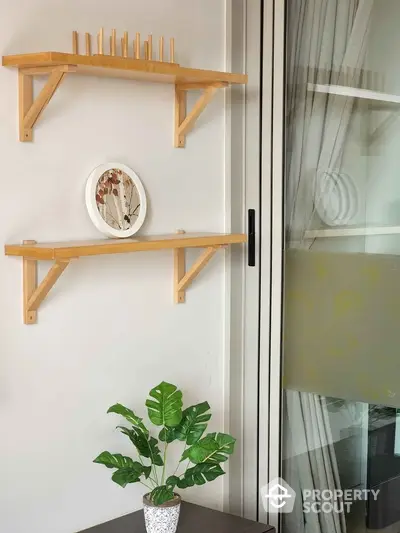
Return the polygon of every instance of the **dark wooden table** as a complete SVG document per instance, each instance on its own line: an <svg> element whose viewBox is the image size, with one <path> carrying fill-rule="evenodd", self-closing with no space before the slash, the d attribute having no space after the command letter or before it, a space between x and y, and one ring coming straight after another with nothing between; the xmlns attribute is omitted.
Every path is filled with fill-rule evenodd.
<svg viewBox="0 0 400 533"><path fill-rule="evenodd" d="M180 518L177 533L274 533L274 528L270 526L261 524L256 522L189 503L183 502L181 508ZM81 533L145 533L144 516L143 509L136 512L80 532Z"/></svg>

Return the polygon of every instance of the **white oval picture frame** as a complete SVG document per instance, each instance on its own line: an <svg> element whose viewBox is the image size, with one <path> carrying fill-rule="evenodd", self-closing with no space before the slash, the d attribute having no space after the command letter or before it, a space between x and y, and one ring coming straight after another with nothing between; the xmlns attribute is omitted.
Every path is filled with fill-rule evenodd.
<svg viewBox="0 0 400 533"><path fill-rule="evenodd" d="M126 165L114 162L109 162L96 167L89 176L86 186L86 204L89 215L96 228L105 235L116 238L128 238L138 232L145 220L147 209L147 201L144 187L136 173Z"/></svg>

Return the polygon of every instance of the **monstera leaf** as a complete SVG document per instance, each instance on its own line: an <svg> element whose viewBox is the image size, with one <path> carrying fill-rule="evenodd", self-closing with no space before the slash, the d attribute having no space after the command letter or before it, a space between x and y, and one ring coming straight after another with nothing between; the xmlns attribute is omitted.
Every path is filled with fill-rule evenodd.
<svg viewBox="0 0 400 533"><path fill-rule="evenodd" d="M176 386L165 382L163 382L151 390L149 394L153 399L149 399L145 402L148 409L148 414L151 422L157 426L174 427L180 423L182 418L182 392L178 390Z"/></svg>
<svg viewBox="0 0 400 533"><path fill-rule="evenodd" d="M128 436L136 448L140 456L150 459L153 465L159 466L163 466L163 462L158 445L158 441L154 438L145 433L140 429L136 427L129 429L125 427L118 426L122 433Z"/></svg>
<svg viewBox="0 0 400 533"><path fill-rule="evenodd" d="M143 472L142 471L142 466L140 463L136 463L137 466L134 468L125 468L119 469L113 474L112 479L113 481L122 487L125 488L127 484L139 482L140 480L140 476Z"/></svg>
<svg viewBox="0 0 400 533"><path fill-rule="evenodd" d="M166 479L166 486L172 489L173 490L178 483L180 479L178 476L174 475L172 475Z"/></svg>
<svg viewBox="0 0 400 533"><path fill-rule="evenodd" d="M189 407L182 412L182 419L179 425L175 427L162 429L159 435L160 440L170 443L175 440L186 441L187 444L192 445L196 443L201 437L207 427L207 423L211 417L210 413L205 414L210 408L208 402L205 402Z"/></svg>
<svg viewBox="0 0 400 533"><path fill-rule="evenodd" d="M134 483L139 481L142 474L144 474L147 479L149 476L151 471L151 467L147 467L138 462L133 461L130 457L127 457L120 454L112 454L107 451L103 451L94 461L95 463L102 464L108 468L117 468L117 471L112 475L112 480L124 488L129 483Z"/></svg>
<svg viewBox="0 0 400 533"><path fill-rule="evenodd" d="M233 454L236 439L227 434L219 433L211 433L186 450L181 457L181 461L188 459L195 464L206 463L220 463L228 460L228 455Z"/></svg>
<svg viewBox="0 0 400 533"><path fill-rule="evenodd" d="M201 463L187 470L184 475L179 478L176 476L172 476L166 480L167 486L173 487L178 486L181 490L196 485L204 485L206 482L215 480L218 477L225 474L225 473L219 464L215 463Z"/></svg>
<svg viewBox="0 0 400 533"><path fill-rule="evenodd" d="M113 413L118 414L122 416L135 427L139 429L144 433L148 434L149 432L145 426L142 421L143 419L135 415L133 411L120 404L115 404L108 409L107 413Z"/></svg>
<svg viewBox="0 0 400 533"><path fill-rule="evenodd" d="M108 468L124 468L131 467L135 464L133 460L129 457L124 456L120 454L112 454L108 451L104 451L92 462L102 464ZM138 464L140 463L135 463Z"/></svg>
<svg viewBox="0 0 400 533"><path fill-rule="evenodd" d="M176 432L174 427L163 427L159 434L159 439L160 441L170 443L176 440L177 440Z"/></svg>
<svg viewBox="0 0 400 533"><path fill-rule="evenodd" d="M173 490L170 486L164 485L157 487L151 492L150 498L155 505L160 505L168 501L173 500L174 496Z"/></svg>

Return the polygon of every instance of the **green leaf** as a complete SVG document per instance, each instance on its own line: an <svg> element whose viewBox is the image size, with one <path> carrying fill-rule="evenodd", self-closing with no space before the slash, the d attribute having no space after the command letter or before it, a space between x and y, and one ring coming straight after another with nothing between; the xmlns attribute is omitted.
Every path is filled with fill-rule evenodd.
<svg viewBox="0 0 400 533"><path fill-rule="evenodd" d="M135 415L133 411L120 404L115 404L108 409L107 413L113 413L118 414L122 416L135 427L141 429L143 433L149 434L148 430L145 426L142 421L143 419Z"/></svg>
<svg viewBox="0 0 400 533"><path fill-rule="evenodd" d="M163 382L151 390L149 394L155 400L149 399L145 402L148 409L148 415L152 423L158 426L174 427L178 425L182 418L182 392L178 390L176 386L165 382Z"/></svg>
<svg viewBox="0 0 400 533"><path fill-rule="evenodd" d="M207 427L207 423L211 417L210 413L204 414L211 408L207 401L202 403L189 407L182 412L182 420L175 430L177 439L181 441L186 441L187 444L192 445L196 443L200 439Z"/></svg>
<svg viewBox="0 0 400 533"><path fill-rule="evenodd" d="M205 402L189 407L182 412L182 420L178 426L170 428L163 428L159 434L159 438L161 441L170 443L175 440L186 441L187 444L191 445L196 443L201 437L207 427L207 423L211 417L210 413L205 414L210 408L208 402Z"/></svg>
<svg viewBox="0 0 400 533"><path fill-rule="evenodd" d="M142 469L146 479L148 479L151 473L152 467L150 466L143 466Z"/></svg>
<svg viewBox="0 0 400 533"><path fill-rule="evenodd" d="M140 464L133 461L130 457L123 456L120 454L112 454L108 451L104 451L92 462L102 464L108 468L123 468L132 467L136 464Z"/></svg>
<svg viewBox="0 0 400 533"><path fill-rule="evenodd" d="M166 502L174 499L174 495L173 490L169 487L165 485L161 485L163 486L156 487L151 493L150 497L152 501L155 505L160 505Z"/></svg>
<svg viewBox="0 0 400 533"><path fill-rule="evenodd" d="M158 442L156 438L152 437L151 436L148 442L150 452L150 458L153 464L157 466L163 466L164 464L163 460L161 456L160 450L158 446Z"/></svg>
<svg viewBox="0 0 400 533"><path fill-rule="evenodd" d="M131 483L135 483L140 481L140 476L143 472L143 468L140 463L136 463L135 467L126 468L122 468L113 473L112 480L122 487L125 488L127 484Z"/></svg>
<svg viewBox="0 0 400 533"><path fill-rule="evenodd" d="M165 427L160 431L159 436L160 441L170 443L176 440L177 440L176 432L176 428L174 427Z"/></svg>
<svg viewBox="0 0 400 533"><path fill-rule="evenodd" d="M231 435L220 433L211 433L189 448L182 454L181 461L189 458L192 463L197 464L208 462L215 463L220 463L228 460L228 456L233 453L236 440Z"/></svg>
<svg viewBox="0 0 400 533"><path fill-rule="evenodd" d="M129 483L134 483L139 481L142 474L146 476L150 475L151 467L144 467L141 463L133 461L130 457L123 456L120 454L112 454L107 451L103 451L94 461L95 463L102 464L108 468L117 468L112 477L112 480L124 488Z"/></svg>
<svg viewBox="0 0 400 533"><path fill-rule="evenodd" d="M157 466L163 466L163 459L162 459L157 439L144 432L138 427L134 427L131 429L122 426L118 426L122 433L128 436L138 451L139 455L150 459L152 463Z"/></svg>
<svg viewBox="0 0 400 533"><path fill-rule="evenodd" d="M174 475L169 477L168 477L166 481L166 486L171 488L174 489L176 485L177 485L179 481L179 477L178 477Z"/></svg>
<svg viewBox="0 0 400 533"><path fill-rule="evenodd" d="M197 485L202 485L207 482L215 480L218 477L225 474L225 473L219 464L215 463L209 463L205 462L205 463L198 464L193 467L188 469L185 473L181 479L178 479L177 486L182 489L183 489Z"/></svg>

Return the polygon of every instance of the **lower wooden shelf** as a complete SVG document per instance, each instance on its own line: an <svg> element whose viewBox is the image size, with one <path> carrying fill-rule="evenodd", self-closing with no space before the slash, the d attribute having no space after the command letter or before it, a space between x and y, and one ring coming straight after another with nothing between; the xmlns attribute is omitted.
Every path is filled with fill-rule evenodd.
<svg viewBox="0 0 400 533"><path fill-rule="evenodd" d="M147 236L129 239L124 239L68 242L60 243L44 243L40 244L35 241L25 241L21 244L11 244L5 246L5 255L23 257L23 315L25 324L33 324L37 322L37 311L51 289L72 260L82 257L110 254L116 254L171 249L174 253L174 298L176 303L184 303L186 290L215 254L217 250L228 245L244 243L246 239L246 234L236 234L186 233L182 231L175 234L169 235ZM186 248L204 248L203 253L187 272L185 252ZM37 276L37 260L51 260L53 264L42 282L38 285Z"/></svg>

